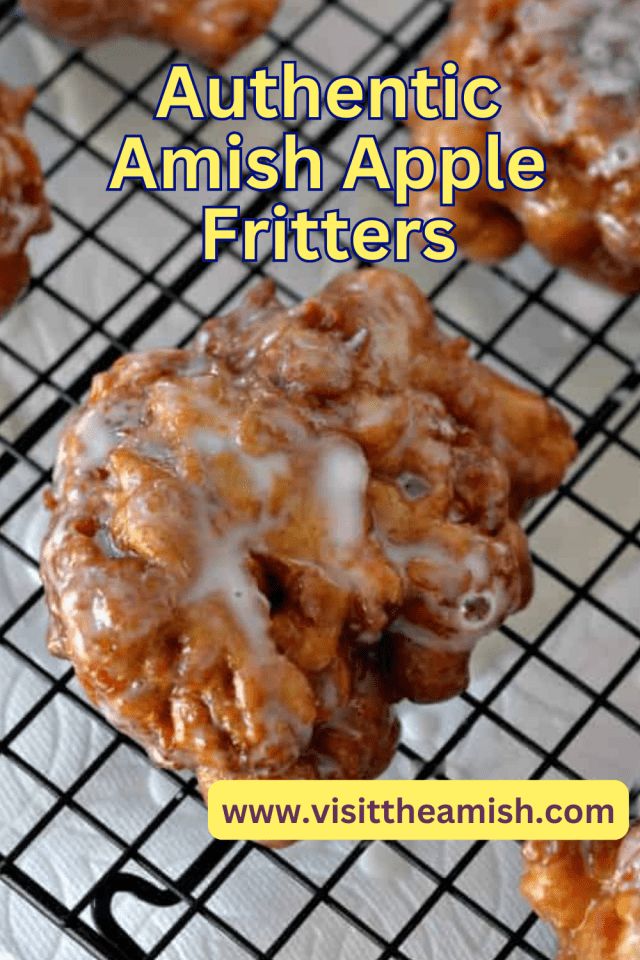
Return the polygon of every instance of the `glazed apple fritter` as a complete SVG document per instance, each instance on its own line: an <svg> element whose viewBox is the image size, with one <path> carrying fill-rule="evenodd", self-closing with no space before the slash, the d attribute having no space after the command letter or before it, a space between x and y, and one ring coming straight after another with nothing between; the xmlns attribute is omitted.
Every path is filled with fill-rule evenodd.
<svg viewBox="0 0 640 960"><path fill-rule="evenodd" d="M208 67L217 68L266 29L279 5L279 0L109 0L21 0L25 12L46 31L82 45L115 36L131 34L164 42L198 59Z"/></svg>
<svg viewBox="0 0 640 960"><path fill-rule="evenodd" d="M640 941L640 825L634 824L624 841L558 842L529 842L524 849L525 871L522 883L522 892L542 919L554 926L559 938L558 960L637 960Z"/></svg>
<svg viewBox="0 0 640 960"><path fill-rule="evenodd" d="M428 702L456 694L467 684L469 656L477 640L529 601L531 569L526 540L516 519L523 501L557 486L575 450L566 422L546 401L514 386L467 356L465 343L441 336L425 299L410 280L388 271L362 271L333 281L319 296L291 308L281 305L268 281L255 288L236 310L203 326L193 349L127 356L95 380L89 400L72 418L63 436L50 501L53 516L43 552L42 573L51 612L50 648L71 660L88 693L116 725L141 742L159 763L196 769L203 789L218 777L365 777L377 775L389 761L397 735L391 704L402 696Z"/></svg>
<svg viewBox="0 0 640 960"><path fill-rule="evenodd" d="M24 121L36 92L30 89L14 90L0 82L0 312L9 307L29 280L29 262L25 250L30 237L47 230L51 226L50 209L45 196L43 176L37 155L24 132Z"/></svg>
<svg viewBox="0 0 640 960"><path fill-rule="evenodd" d="M509 186L505 192L492 191L486 184L458 197L454 208L440 208L436 187L416 195L415 208L422 217L448 216L457 222L456 237L462 249L471 257L490 262L511 255L528 239L552 262L623 292L640 291L640 0L457 0L450 28L438 46L429 53L429 63L438 71L445 60L458 62L461 82L479 74L495 77L503 86L497 98L503 109L489 124L461 117L456 122L412 120L415 143L433 150L443 146L470 146L483 155L486 132L499 132L503 158L522 145L543 151L547 162L547 183L535 192L521 192Z"/></svg>

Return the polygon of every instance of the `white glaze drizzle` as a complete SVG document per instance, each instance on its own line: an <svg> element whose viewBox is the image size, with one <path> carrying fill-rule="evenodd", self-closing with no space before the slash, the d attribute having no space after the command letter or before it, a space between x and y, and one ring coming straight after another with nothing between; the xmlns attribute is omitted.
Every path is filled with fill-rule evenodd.
<svg viewBox="0 0 640 960"><path fill-rule="evenodd" d="M328 530L338 550L349 550L356 546L362 539L364 533L365 499L369 476L368 464L361 449L352 442L336 439L328 443L324 443L316 487L321 502L324 506Z"/></svg>

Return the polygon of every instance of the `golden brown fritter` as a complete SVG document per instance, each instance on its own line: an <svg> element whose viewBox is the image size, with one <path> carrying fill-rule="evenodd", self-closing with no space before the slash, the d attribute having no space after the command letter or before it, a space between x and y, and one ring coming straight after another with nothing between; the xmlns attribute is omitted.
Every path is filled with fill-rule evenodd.
<svg viewBox="0 0 640 960"><path fill-rule="evenodd" d="M198 59L211 68L218 67L266 29L278 8L279 0L109 0L21 0L26 13L49 33L60 36L76 44L86 44L110 37L129 34L165 42Z"/></svg>
<svg viewBox="0 0 640 960"><path fill-rule="evenodd" d="M529 601L532 575L526 542L515 515L522 498L541 493L558 483L575 450L566 423L544 400L511 386L464 355L464 345L441 337L423 297L409 279L387 271L366 271L339 278L316 298L290 308L280 305L268 281L255 288L235 311L204 325L194 349L128 356L95 380L88 403L73 417L62 439L55 475L52 522L43 551L42 573L52 617L51 651L70 659L94 702L163 764L196 768L202 787L221 777L369 777L381 772L392 754L397 729L389 705L401 695L428 701L455 694L466 686L468 658L476 641Z"/></svg>
<svg viewBox="0 0 640 960"><path fill-rule="evenodd" d="M520 146L537 147L546 157L548 183L539 190L525 193L510 187L497 193L484 184L458 196L455 207L440 208L437 186L416 196L414 209L423 217L447 215L457 223L456 237L461 248L471 257L489 262L512 254L528 239L553 263L624 292L640 291L640 0L457 0L450 29L428 58L436 73L446 59L458 62L462 81L476 75L494 76L503 86L496 99L503 105L501 113L488 124L462 117L457 122L412 120L415 143L433 150L443 146L471 146L483 155L486 132L500 132L503 158Z"/></svg>
<svg viewBox="0 0 640 960"><path fill-rule="evenodd" d="M29 280L29 263L25 250L30 236L46 231L51 226L50 209L44 193L44 181L38 158L24 131L24 120L35 95L32 89L13 90L0 82L0 313L11 304Z"/></svg>
<svg viewBox="0 0 640 960"><path fill-rule="evenodd" d="M558 960L638 960L640 939L640 826L636 823L623 841L561 842L528 842L524 848L525 871L522 883L522 892L539 916L554 927L559 939Z"/></svg>

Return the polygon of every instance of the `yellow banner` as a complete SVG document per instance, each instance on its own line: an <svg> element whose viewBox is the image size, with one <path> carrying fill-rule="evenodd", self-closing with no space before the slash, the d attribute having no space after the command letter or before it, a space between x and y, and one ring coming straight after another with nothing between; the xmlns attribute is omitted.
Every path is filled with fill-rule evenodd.
<svg viewBox="0 0 640 960"><path fill-rule="evenodd" d="M225 781L214 784L209 790L209 831L219 839L266 841L327 840L433 839L472 840L482 839L555 840L621 839L629 830L629 796L627 787L619 781L278 781Z"/></svg>

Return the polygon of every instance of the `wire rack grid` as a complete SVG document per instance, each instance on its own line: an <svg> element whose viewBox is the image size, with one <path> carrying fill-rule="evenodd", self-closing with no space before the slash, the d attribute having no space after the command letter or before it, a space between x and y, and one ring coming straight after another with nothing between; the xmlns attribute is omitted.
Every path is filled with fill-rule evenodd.
<svg viewBox="0 0 640 960"><path fill-rule="evenodd" d="M86 700L70 669L47 656L43 641L47 621L37 574L38 547L45 520L41 504L62 419L85 395L92 377L127 350L187 343L203 319L228 307L257 275L271 275L287 302L304 297L332 274L297 264L243 264L231 245L215 266L201 263L199 233L203 194L150 195L132 188L115 197L101 191L123 133L143 132L156 158L161 144L210 143L220 134L209 124L152 123L153 106L174 53L158 45L121 41L78 52L46 39L7 3L0 5L0 74L11 83L34 82L39 92L28 128L43 157L55 219L54 233L33 243L34 275L29 291L0 323L0 874L0 959L5 960L76 960L89 956L119 960L337 957L424 960L446 949L461 960L544 960L554 955L553 941L516 895L519 855L517 844L411 843L302 845L281 853L208 838L204 808L191 778L154 770L138 748L113 730ZM390 776L618 777L635 782L633 757L640 755L640 612L632 583L640 570L638 492L640 488L640 379L634 358L640 353L640 304L590 287L525 251L501 267L482 269L460 260L439 268L416 263L406 268L429 295L445 328L466 335L484 360L554 399L573 423L582 454L563 489L538 504L527 520L539 585L534 604L479 648L471 689L451 706L406 710L403 741ZM287 0L269 33L237 58L224 76L293 58L320 76L408 71L448 19L446 2L416 0ZM288 204L320 210L355 203L393 217L390 198L367 190L354 202L338 195L339 177L359 124L301 123L290 127L323 151L329 173L322 196L283 196ZM276 197L232 196L247 217L260 215ZM282 130L249 120L244 139L274 143ZM374 130L389 151L407 135L389 119Z"/></svg>

